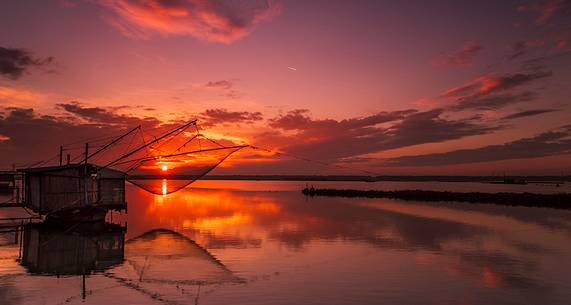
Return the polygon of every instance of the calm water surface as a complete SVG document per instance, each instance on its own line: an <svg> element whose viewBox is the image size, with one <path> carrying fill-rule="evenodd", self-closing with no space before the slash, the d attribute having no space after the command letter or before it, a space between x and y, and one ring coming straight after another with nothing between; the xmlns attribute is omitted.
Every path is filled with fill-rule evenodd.
<svg viewBox="0 0 571 305"><path fill-rule="evenodd" d="M571 304L571 212L548 209L481 205L409 202L384 199L305 198L298 191L306 183L292 182L231 182L203 181L188 189L164 196L152 195L128 185L128 215L112 214L108 220L119 225L93 228L54 229L39 225L26 226L21 250L14 233L0 233L0 304L414 304ZM15 212L0 210L2 217ZM18 261L21 251L24 259Z"/></svg>

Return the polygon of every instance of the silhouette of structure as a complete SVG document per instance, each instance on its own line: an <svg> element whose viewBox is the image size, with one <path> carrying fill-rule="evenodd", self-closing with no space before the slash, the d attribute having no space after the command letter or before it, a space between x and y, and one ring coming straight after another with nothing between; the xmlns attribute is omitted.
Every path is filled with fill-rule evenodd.
<svg viewBox="0 0 571 305"><path fill-rule="evenodd" d="M44 224L32 224L24 226L23 249L21 263L31 273L49 275L86 275L98 271L102 271L122 263L124 259L125 233L125 227L102 222L93 224L83 224L79 226L61 227Z"/></svg>

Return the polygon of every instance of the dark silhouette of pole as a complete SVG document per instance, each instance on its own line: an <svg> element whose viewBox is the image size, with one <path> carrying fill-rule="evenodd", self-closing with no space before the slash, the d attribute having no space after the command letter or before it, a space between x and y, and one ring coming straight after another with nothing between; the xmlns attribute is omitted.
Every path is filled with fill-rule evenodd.
<svg viewBox="0 0 571 305"><path fill-rule="evenodd" d="M86 298L86 283L85 266L83 266L82 283L82 299L85 300ZM82 263L83 265L83 260Z"/></svg>
<svg viewBox="0 0 571 305"><path fill-rule="evenodd" d="M59 155L59 166L62 166L63 158L63 146L60 146Z"/></svg>
<svg viewBox="0 0 571 305"><path fill-rule="evenodd" d="M85 150L84 154L85 158L85 164L87 164L88 156L89 158L88 152L89 148L89 144L87 141L85 144Z"/></svg>
<svg viewBox="0 0 571 305"><path fill-rule="evenodd" d="M70 154L67 154L67 163L69 166L70 162Z"/></svg>

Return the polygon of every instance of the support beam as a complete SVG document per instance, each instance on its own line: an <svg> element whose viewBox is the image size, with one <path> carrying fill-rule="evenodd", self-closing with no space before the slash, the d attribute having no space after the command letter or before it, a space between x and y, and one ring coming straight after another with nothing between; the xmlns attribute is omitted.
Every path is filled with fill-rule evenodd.
<svg viewBox="0 0 571 305"><path fill-rule="evenodd" d="M85 158L84 162L86 165L89 157L88 153L89 149L89 144L87 141L85 144L84 158Z"/></svg>
<svg viewBox="0 0 571 305"><path fill-rule="evenodd" d="M59 166L62 166L63 158L63 146L60 146L59 155Z"/></svg>

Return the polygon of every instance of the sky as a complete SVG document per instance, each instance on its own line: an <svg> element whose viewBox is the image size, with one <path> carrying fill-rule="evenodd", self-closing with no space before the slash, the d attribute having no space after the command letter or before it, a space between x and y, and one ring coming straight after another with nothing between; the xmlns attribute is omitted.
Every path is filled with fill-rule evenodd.
<svg viewBox="0 0 571 305"><path fill-rule="evenodd" d="M0 4L0 169L29 164L58 154L59 146L103 135L117 134L142 123L143 129L166 128L196 118L203 133L224 144L249 144L268 149L273 153L249 150L234 155L216 171L222 174L361 174L368 172L383 175L550 175L571 174L571 0L447 1L276 1L138 0L4 0Z"/></svg>

